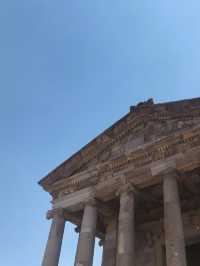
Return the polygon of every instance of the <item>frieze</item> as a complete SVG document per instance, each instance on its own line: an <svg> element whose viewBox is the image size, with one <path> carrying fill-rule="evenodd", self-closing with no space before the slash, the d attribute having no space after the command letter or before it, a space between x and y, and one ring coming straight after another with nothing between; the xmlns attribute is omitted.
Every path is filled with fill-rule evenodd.
<svg viewBox="0 0 200 266"><path fill-rule="evenodd" d="M148 145L145 144L142 148L133 151L128 154L124 154L118 158L105 163L99 164L92 168L88 172L87 170L82 173L73 176L68 179L62 180L54 184L52 188L52 192L58 190L62 193L67 194L88 186L90 185L94 185L107 179L108 178L112 178L113 174L128 168L130 166L135 169L141 168L159 160L166 159L182 151L182 152L187 151L192 148L200 146L200 127L197 127L192 130L177 133L167 137L163 138Z"/></svg>
<svg viewBox="0 0 200 266"><path fill-rule="evenodd" d="M103 145L99 144L100 147L96 147L90 148L90 152L88 149L88 152L84 154L84 158L88 157L87 161L86 158L84 164L84 165L77 169L77 172L87 168L87 163L88 165L91 160L91 156L93 155L93 160L100 161L101 156L104 156L105 153L109 154L110 152L111 147L115 145L120 143L123 139L132 134L132 135L140 132L144 132L146 125L151 121L155 123L156 121L162 123L167 121L171 121L176 120L177 124L181 121L182 121L184 125L184 121L190 121L192 124L192 119L196 117L200 119L200 111L196 111L195 113L186 112L177 114L173 112L173 114L166 110L166 112L159 113L161 112L156 112L147 114L143 114L136 116L135 115L131 116L131 115L126 118L126 122L121 123L117 130L112 129L114 130L112 137L113 138L109 138ZM190 126L189 124L188 127Z"/></svg>
<svg viewBox="0 0 200 266"><path fill-rule="evenodd" d="M132 111L126 115L112 126L101 134L78 152L59 166L45 177L39 182L43 187L44 189L49 190L53 184L59 180L64 179L82 171L86 170L95 164L105 161L109 159L109 151L114 145L118 145L129 135L145 132L146 142L170 133L171 128L175 131L184 127L191 127L200 123L200 98L167 103L154 104L152 100L138 104L136 107L132 108ZM148 129L149 122L153 124L153 132L152 130L153 137L148 139L149 134ZM161 125L156 126L157 123Z"/></svg>

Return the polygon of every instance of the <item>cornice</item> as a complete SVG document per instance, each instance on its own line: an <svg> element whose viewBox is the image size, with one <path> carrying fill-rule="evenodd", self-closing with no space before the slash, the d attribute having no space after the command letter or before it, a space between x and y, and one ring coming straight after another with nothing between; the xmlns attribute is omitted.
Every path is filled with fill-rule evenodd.
<svg viewBox="0 0 200 266"><path fill-rule="evenodd" d="M160 139L156 141L142 145L139 149L132 150L129 154L124 154L120 158L100 164L96 165L96 166L68 178L63 179L57 182L52 186L48 189L52 193L56 192L67 194L81 189L88 186L94 186L111 178L115 175L116 176L122 172L130 169L134 171L148 167L154 163L163 161L167 160L171 158L180 157L182 158L187 151L187 154L190 150L194 150L200 147L200 126L196 126L191 129L183 130L179 132L166 137Z"/></svg>
<svg viewBox="0 0 200 266"><path fill-rule="evenodd" d="M44 189L48 190L48 187L57 181L57 180L65 178L75 174L79 171L83 171L85 167L90 161L95 159L101 154L107 150L113 145L129 134L137 131L144 127L147 122L152 121L164 121L176 119L180 119L181 121L193 119L200 118L200 97L195 99L185 100L181 101L166 103L157 104L153 104L152 100L142 103L138 104L136 107L132 108L131 112L126 115L112 126L101 134L78 152L59 166L40 181L39 184L43 186Z"/></svg>

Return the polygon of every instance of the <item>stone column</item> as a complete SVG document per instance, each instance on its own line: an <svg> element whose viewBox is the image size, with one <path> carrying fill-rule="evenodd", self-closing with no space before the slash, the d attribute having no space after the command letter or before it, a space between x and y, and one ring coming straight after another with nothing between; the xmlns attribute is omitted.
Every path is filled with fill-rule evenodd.
<svg viewBox="0 0 200 266"><path fill-rule="evenodd" d="M117 254L117 258L116 265L119 266L133 266L135 265L134 258L134 240L135 236L134 225L134 205L135 205L133 188L131 185L127 184L119 191L120 195L120 206L118 224L118 237Z"/></svg>
<svg viewBox="0 0 200 266"><path fill-rule="evenodd" d="M74 265L77 266L92 266L93 260L94 250L95 238L97 219L97 210L96 206L95 201L91 201L86 203L82 220L81 229L79 236L79 238L77 248L75 261Z"/></svg>
<svg viewBox="0 0 200 266"><path fill-rule="evenodd" d="M115 266L116 264L116 259L117 241L117 218L115 217L114 219L110 220L106 226L106 233L105 238L103 242L103 251L102 262L102 266Z"/></svg>
<svg viewBox="0 0 200 266"><path fill-rule="evenodd" d="M58 266L61 248L64 230L65 225L65 221L62 210L58 210L56 211L52 211L49 217L47 214L47 218L49 219L52 218L52 222L47 243L46 248L43 259L42 266Z"/></svg>
<svg viewBox="0 0 200 266"><path fill-rule="evenodd" d="M180 205L176 172L171 171L164 174L163 179L163 183L164 205L164 224L165 234L166 254L167 266L187 266L186 260L185 243L184 239L183 224Z"/></svg>

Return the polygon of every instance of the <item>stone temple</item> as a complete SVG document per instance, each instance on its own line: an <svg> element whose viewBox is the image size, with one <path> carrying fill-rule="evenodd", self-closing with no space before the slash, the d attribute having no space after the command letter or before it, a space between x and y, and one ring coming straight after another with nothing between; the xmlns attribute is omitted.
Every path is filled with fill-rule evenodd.
<svg viewBox="0 0 200 266"><path fill-rule="evenodd" d="M102 266L200 266L200 98L156 104L151 99L130 108L130 112L71 157L42 179L39 183L52 197L52 209L47 212L47 219L53 219L43 259L42 266L58 266L63 234L66 221L73 223L79 236L74 264L76 266L93 266L93 260L95 237L99 238L103 247ZM66 260L66 265L70 266Z"/></svg>

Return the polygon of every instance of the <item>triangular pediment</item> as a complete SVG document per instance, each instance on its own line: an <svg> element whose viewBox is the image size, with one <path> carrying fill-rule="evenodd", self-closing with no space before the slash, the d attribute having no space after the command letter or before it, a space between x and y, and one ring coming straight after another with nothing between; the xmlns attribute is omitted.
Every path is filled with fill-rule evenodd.
<svg viewBox="0 0 200 266"><path fill-rule="evenodd" d="M68 160L66 161L43 179L40 182L44 187L53 183L59 179L65 178L99 164L107 161L111 161L116 159L124 154L128 154L130 150L136 149L140 146L172 134L181 130L195 126L200 124L200 98L183 101L159 104L154 104L151 100L131 108L129 113L111 127L101 134Z"/></svg>

